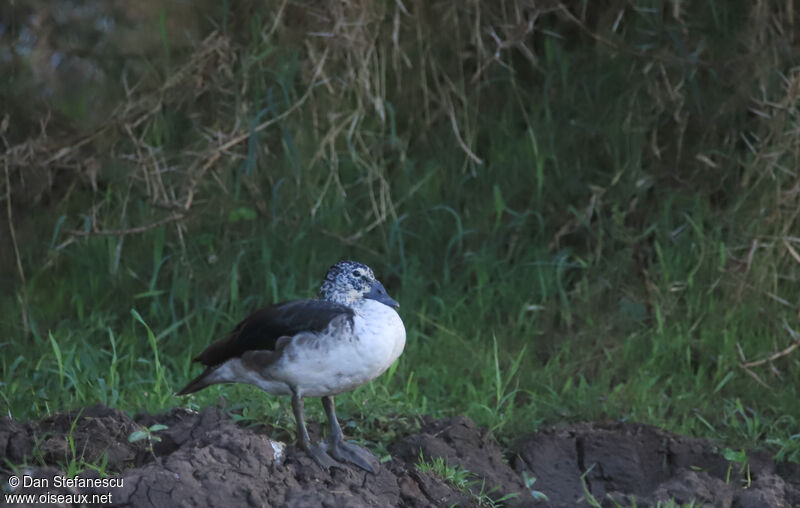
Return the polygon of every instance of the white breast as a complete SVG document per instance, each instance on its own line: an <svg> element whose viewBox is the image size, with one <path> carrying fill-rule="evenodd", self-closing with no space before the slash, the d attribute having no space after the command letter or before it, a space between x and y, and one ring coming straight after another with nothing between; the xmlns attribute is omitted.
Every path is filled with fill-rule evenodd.
<svg viewBox="0 0 800 508"><path fill-rule="evenodd" d="M406 337L405 329L399 316L392 308L373 300L366 300L354 308L353 327L332 327L327 331L320 334L301 334L295 337L282 353L282 358L262 374L269 379L285 383L305 396L326 396L346 392L374 379L387 370L403 351ZM264 385L262 389L275 393Z"/></svg>
<svg viewBox="0 0 800 508"><path fill-rule="evenodd" d="M367 299L357 308L354 320L354 334L357 339L358 353L363 362L371 367L371 370L375 372L373 378L378 376L388 369L401 354L405 346L406 334L402 320L395 310L381 303Z"/></svg>

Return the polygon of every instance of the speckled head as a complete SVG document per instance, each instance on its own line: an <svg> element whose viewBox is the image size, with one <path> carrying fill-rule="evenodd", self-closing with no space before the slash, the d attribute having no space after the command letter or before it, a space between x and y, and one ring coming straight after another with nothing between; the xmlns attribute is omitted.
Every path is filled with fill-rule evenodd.
<svg viewBox="0 0 800 508"><path fill-rule="evenodd" d="M329 269L321 286L320 293L323 299L343 304L349 306L363 299L373 299L394 308L398 308L399 304L388 296L384 287L375 277L372 269L361 263L353 261L340 261Z"/></svg>

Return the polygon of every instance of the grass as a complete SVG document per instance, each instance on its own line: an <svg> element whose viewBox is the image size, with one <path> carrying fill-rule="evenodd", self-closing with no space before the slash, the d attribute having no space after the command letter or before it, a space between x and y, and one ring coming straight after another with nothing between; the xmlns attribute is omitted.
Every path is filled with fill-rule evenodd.
<svg viewBox="0 0 800 508"><path fill-rule="evenodd" d="M660 1L627 3L617 29L601 7L537 13L535 31L509 11L480 2L461 10L439 1L406 14L398 2L327 13L339 25L301 15L311 5L291 4L280 19L267 7L224 12L225 26L184 54L174 48L165 11L154 22L164 41L153 61L169 57L169 70L138 62L134 72L143 84L107 122L88 125L63 114L52 121L68 133L78 133L101 166L96 187L77 177L30 210L12 196L3 199L18 239L20 267L8 262L0 308L0 401L6 414L22 420L99 402L130 411L158 412L179 404L199 409L223 397L240 419L293 429L288 402L243 386L218 386L180 400L172 394L197 372L189 360L254 308L274 301L314 295L326 267L345 257L369 263L401 305L409 341L398 365L377 381L336 399L347 434L382 451L422 415L466 414L507 442L544 424L604 419L648 422L680 433L722 439L734 449L766 446L783 459L800 460L797 356L790 352L750 366L795 344L799 240L795 236L798 81L785 22L747 22L754 15L780 19L782 6L718 1L695 3L675 18ZM85 167L73 135L52 140L17 115L2 162L10 188L21 185L21 169L58 154L56 166ZM436 19L446 19L459 29L443 38ZM4 104L28 92L2 89ZM320 419L323 411L311 403L309 419Z"/></svg>
<svg viewBox="0 0 800 508"><path fill-rule="evenodd" d="M431 460L426 460L421 451L415 466L420 472L434 476L449 484L473 501L476 506L491 508L503 506L505 502L518 497L517 493L508 494L496 499L489 495L497 488L486 490L485 481L467 469L449 464L443 457L437 457Z"/></svg>
<svg viewBox="0 0 800 508"><path fill-rule="evenodd" d="M74 418L65 437L63 457L55 464L67 477L72 478L81 473L88 470L96 471L101 477L107 477L111 471L108 466L108 452L104 452L101 458L90 458L85 455L85 447L79 449L74 435L77 422L81 416L82 409ZM7 457L3 458L3 464L6 472L23 473L26 468L33 466L47 467L52 465L45 456L42 445L51 437L50 433L46 432L38 435L30 457L26 457L25 463L12 463ZM54 460L51 456L50 461Z"/></svg>

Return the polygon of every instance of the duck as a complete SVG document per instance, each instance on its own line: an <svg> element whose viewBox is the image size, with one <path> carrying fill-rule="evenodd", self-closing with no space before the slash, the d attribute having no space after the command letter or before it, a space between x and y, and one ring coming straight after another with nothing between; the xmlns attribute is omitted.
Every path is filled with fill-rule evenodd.
<svg viewBox="0 0 800 508"><path fill-rule="evenodd" d="M325 470L349 463L373 474L377 472L377 460L368 450L346 441L336 416L334 397L354 389L379 377L399 358L405 348L406 330L398 312L399 304L391 298L370 267L360 262L345 260L336 263L328 270L320 287L318 298L287 301L256 310L236 325L225 337L211 344L192 360L205 366L205 370L176 394L183 397L212 385L224 383L243 383L252 385L270 394L290 396L297 431L296 445ZM304 419L304 401L305 397L320 397L328 420L329 434L327 442L311 443Z"/></svg>

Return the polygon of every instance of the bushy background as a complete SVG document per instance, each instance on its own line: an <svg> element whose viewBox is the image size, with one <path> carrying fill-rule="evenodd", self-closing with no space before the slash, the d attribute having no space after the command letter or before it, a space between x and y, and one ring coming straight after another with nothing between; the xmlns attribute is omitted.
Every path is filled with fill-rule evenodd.
<svg viewBox="0 0 800 508"><path fill-rule="evenodd" d="M766 446L781 457L800 461L798 326L800 91L800 19L791 0L422 1L290 1L96 3L88 2L34 2L0 8L6 30L1 32L2 188L0 339L0 406L15 418L30 418L98 401L130 411L159 411L179 404L201 407L219 399L243 419L292 429L287 402L243 386L216 387L182 400L171 395L196 373L189 360L259 304L313 295L326 269L340 258L355 258L371 265L400 305L409 340L399 363L378 381L340 398L348 433L380 447L415 423L417 414L467 414L505 441L544 423L602 419L640 421L745 446Z"/></svg>

